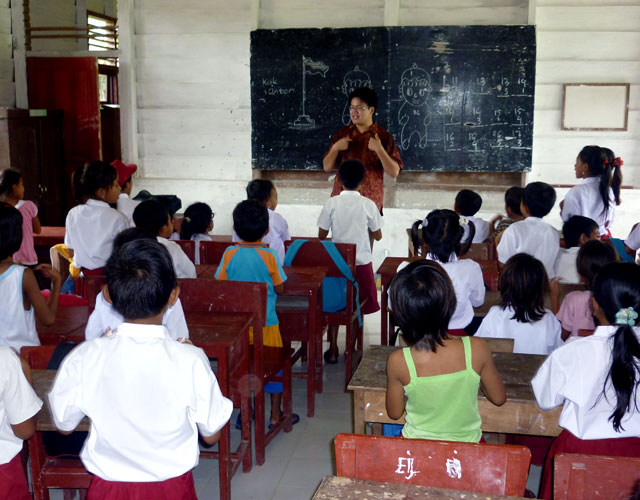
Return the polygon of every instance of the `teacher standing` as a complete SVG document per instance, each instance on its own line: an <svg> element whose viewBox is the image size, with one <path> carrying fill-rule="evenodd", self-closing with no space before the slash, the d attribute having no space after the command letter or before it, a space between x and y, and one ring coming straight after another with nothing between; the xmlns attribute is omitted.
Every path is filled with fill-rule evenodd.
<svg viewBox="0 0 640 500"><path fill-rule="evenodd" d="M360 187L360 193L374 202L382 215L383 209L384 183L384 173L397 177L403 165L396 143L392 135L373 120L378 102L376 93L370 88L363 87L354 90L348 97L350 108L351 125L340 128L332 138L330 147L323 159L323 168L325 172L330 172L338 167L344 161L350 159L357 159L364 165L366 172L365 178ZM331 196L337 196L343 189L336 175Z"/></svg>

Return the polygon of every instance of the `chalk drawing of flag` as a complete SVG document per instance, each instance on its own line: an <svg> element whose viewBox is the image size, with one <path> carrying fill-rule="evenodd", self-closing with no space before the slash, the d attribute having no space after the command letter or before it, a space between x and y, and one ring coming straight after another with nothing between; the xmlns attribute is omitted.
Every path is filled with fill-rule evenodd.
<svg viewBox="0 0 640 500"><path fill-rule="evenodd" d="M324 78L329 68L326 64L321 61L316 62L311 59L307 57L304 57L303 62L304 70L306 74L314 75L321 74Z"/></svg>

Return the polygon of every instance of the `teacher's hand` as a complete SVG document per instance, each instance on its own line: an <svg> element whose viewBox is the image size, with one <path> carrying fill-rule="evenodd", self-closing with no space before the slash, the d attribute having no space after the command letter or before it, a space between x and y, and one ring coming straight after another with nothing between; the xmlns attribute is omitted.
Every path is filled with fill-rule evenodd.
<svg viewBox="0 0 640 500"><path fill-rule="evenodd" d="M347 150L352 139L348 137L343 137L334 143L333 148L337 151L343 151Z"/></svg>
<svg viewBox="0 0 640 500"><path fill-rule="evenodd" d="M368 144L368 149L377 153L383 148L380 138L379 138L378 134L375 134L375 136L370 138Z"/></svg>

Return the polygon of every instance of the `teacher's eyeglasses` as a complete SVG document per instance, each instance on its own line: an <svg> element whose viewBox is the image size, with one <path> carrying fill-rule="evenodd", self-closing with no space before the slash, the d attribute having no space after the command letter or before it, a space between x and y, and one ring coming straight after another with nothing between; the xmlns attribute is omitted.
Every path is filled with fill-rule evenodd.
<svg viewBox="0 0 640 500"><path fill-rule="evenodd" d="M369 107L367 106L350 106L349 109L352 110L363 111L369 109Z"/></svg>

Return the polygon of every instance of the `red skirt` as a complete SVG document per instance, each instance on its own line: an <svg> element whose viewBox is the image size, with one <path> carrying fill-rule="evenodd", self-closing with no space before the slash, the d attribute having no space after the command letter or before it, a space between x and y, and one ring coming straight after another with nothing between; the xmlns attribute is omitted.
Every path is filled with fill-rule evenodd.
<svg viewBox="0 0 640 500"><path fill-rule="evenodd" d="M379 311L380 307L378 302L376 285L373 270L372 263L356 266L356 276L355 276L359 289L359 296L361 301L367 299L361 310L362 314L370 314Z"/></svg>
<svg viewBox="0 0 640 500"><path fill-rule="evenodd" d="M591 440L583 440L575 436L567 430L563 430L558 437L555 438L546 457L541 482L539 498L548 499L552 499L553 485L553 459L557 454L564 453L568 453L592 455L616 457L625 457L640 458L640 438L618 438Z"/></svg>
<svg viewBox="0 0 640 500"><path fill-rule="evenodd" d="M194 482L192 472L190 471L180 476L159 482L123 482L107 481L96 476L93 476L87 494L87 500L146 500L150 499L159 500L197 500Z"/></svg>
<svg viewBox="0 0 640 500"><path fill-rule="evenodd" d="M0 498L16 500L30 500L32 499L20 457L19 452L12 460L5 464L0 465Z"/></svg>

